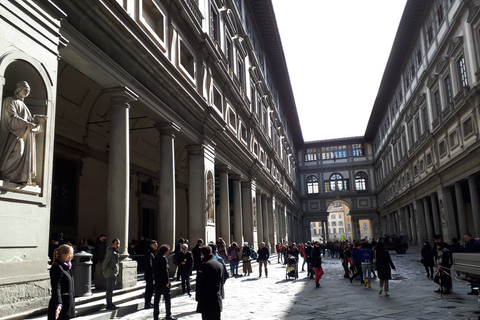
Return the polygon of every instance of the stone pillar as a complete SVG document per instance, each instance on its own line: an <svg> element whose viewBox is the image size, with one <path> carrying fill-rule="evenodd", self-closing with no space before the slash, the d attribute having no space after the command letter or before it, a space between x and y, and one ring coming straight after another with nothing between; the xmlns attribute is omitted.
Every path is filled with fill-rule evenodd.
<svg viewBox="0 0 480 320"><path fill-rule="evenodd" d="M219 186L220 190L220 202L219 211L217 215L217 225L219 226L217 229L219 232L218 236L222 237L227 244L231 243L230 218L229 188L228 172L229 168L228 166L219 166L220 176Z"/></svg>
<svg viewBox="0 0 480 320"><path fill-rule="evenodd" d="M441 235L442 233L442 227L440 218L440 214L438 204L438 195L436 191L435 193L431 194L431 195L432 215L434 224L434 232L433 230L434 235Z"/></svg>
<svg viewBox="0 0 480 320"><path fill-rule="evenodd" d="M138 96L127 87L105 89L102 93L108 95L110 102L110 133L108 163L107 217L107 229L108 241L107 246L111 245L111 241L117 237L120 241L120 245L119 250L121 259L119 276L117 284L117 288L124 288L134 286L137 284L136 262L128 258L129 210L130 188L130 159L129 154L130 150L129 141L129 102L137 100ZM101 288L100 280L101 276L96 276L96 284L97 288ZM102 270L102 266L98 266L96 270Z"/></svg>
<svg viewBox="0 0 480 320"><path fill-rule="evenodd" d="M413 204L412 202L409 206L410 215L411 221L410 219L411 224L412 234L412 243L414 246L418 245L418 234L416 216L415 209Z"/></svg>
<svg viewBox="0 0 480 320"><path fill-rule="evenodd" d="M462 239L463 235L464 235L468 232L467 229L467 223L465 210L465 206L463 196L461 183L457 181L454 185L455 189L456 202L457 206L458 217L459 233L460 231L459 239Z"/></svg>
<svg viewBox="0 0 480 320"><path fill-rule="evenodd" d="M328 242L329 240L328 236L328 232L327 221L321 221L322 227L322 236L323 234L324 243ZM353 230L352 232L352 239L353 237Z"/></svg>
<svg viewBox="0 0 480 320"><path fill-rule="evenodd" d="M214 181L214 161L215 157L213 144L206 141L203 144L187 146L189 165L188 169L189 175L188 210L188 235L191 240L195 241L200 238L206 243L211 241L216 242L215 227Z"/></svg>
<svg viewBox="0 0 480 320"><path fill-rule="evenodd" d="M480 206L479 195L477 186L476 181L474 177L470 176L468 179L470 195L472 208L473 224L470 229L470 233L471 233L476 237L480 237Z"/></svg>
<svg viewBox="0 0 480 320"><path fill-rule="evenodd" d="M267 205L267 195L262 195L261 201L262 205L263 223L263 243L264 241L268 247L269 243L269 211Z"/></svg>
<svg viewBox="0 0 480 320"><path fill-rule="evenodd" d="M425 218L425 211L423 205L423 200L416 200L415 204L416 208L416 212L418 219L419 228L418 229L418 237L419 243L418 241L417 245L421 245L426 239L427 241L427 236Z"/></svg>
<svg viewBox="0 0 480 320"><path fill-rule="evenodd" d="M432 220L430 208L428 199L429 198L425 197L423 199L423 204L425 215L425 220L426 228L427 238L429 241L433 239L434 233L432 227Z"/></svg>
<svg viewBox="0 0 480 320"><path fill-rule="evenodd" d="M158 241L159 245L166 244L170 245L170 246L173 251L175 242L176 202L175 179L175 134L181 130L174 122L159 124L155 126L160 133L161 144L160 147L160 180L159 201L158 234Z"/></svg>
<svg viewBox="0 0 480 320"><path fill-rule="evenodd" d="M359 240L359 237L357 225L358 220L353 218L352 216L351 220L352 224L352 236L354 240Z"/></svg>
<svg viewBox="0 0 480 320"><path fill-rule="evenodd" d="M255 187L253 183L249 181L245 182L242 182L241 187L241 194L242 198L241 200L243 212L243 235L246 242L250 242L255 244L253 212L254 211L253 202L253 197L252 195L255 190Z"/></svg>
<svg viewBox="0 0 480 320"><path fill-rule="evenodd" d="M268 241L271 243L272 251L277 242L275 238L275 219L274 215L275 209L275 203L274 196L271 197L273 198L268 198L267 202L268 222Z"/></svg>
<svg viewBox="0 0 480 320"><path fill-rule="evenodd" d="M444 188L442 190L444 202L444 208L442 214L445 218L445 229L443 235L443 239L447 241L452 238L457 236L457 224L455 218L453 200L450 188Z"/></svg>
<svg viewBox="0 0 480 320"><path fill-rule="evenodd" d="M405 217L405 209L404 207L400 207L398 210L398 214L400 222L401 231L400 233L401 235L405 235L408 234L407 231L406 221L404 217Z"/></svg>
<svg viewBox="0 0 480 320"><path fill-rule="evenodd" d="M242 195L243 197L241 186L241 181L239 176L232 176L233 182L233 221L233 227L234 235L232 241L236 241L239 246L242 246L243 241L244 225L242 210Z"/></svg>
<svg viewBox="0 0 480 320"><path fill-rule="evenodd" d="M263 214L262 201L262 197L261 193L257 190L255 203L256 201L257 217L257 238L258 246L259 248L261 244L264 240L263 239Z"/></svg>

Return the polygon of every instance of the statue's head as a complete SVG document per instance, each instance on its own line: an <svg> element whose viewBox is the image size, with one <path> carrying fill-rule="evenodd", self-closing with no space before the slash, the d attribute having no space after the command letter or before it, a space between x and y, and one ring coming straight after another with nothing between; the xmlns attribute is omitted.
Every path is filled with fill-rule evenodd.
<svg viewBox="0 0 480 320"><path fill-rule="evenodd" d="M15 92L13 93L16 95L20 95L22 98L28 96L30 92L30 88L29 84L25 81L21 81L17 83Z"/></svg>

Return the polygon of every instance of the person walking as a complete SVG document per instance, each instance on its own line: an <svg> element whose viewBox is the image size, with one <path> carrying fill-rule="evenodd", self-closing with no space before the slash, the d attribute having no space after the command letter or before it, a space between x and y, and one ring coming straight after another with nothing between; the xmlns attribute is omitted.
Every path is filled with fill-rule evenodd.
<svg viewBox="0 0 480 320"><path fill-rule="evenodd" d="M106 279L106 309L111 310L115 310L119 308L113 304L112 297L113 299L113 291L115 287L119 270L119 252L120 240L115 238L112 242L112 246L108 247L106 250L105 258L102 265L103 269L103 274Z"/></svg>
<svg viewBox="0 0 480 320"><path fill-rule="evenodd" d="M152 308L153 304L151 303L151 299L153 295L154 291L154 284L153 265L153 261L155 257L157 252L158 244L156 240L151 240L150 247L146 252L144 257L144 261L145 269L144 276L146 284L145 293L145 309Z"/></svg>
<svg viewBox="0 0 480 320"><path fill-rule="evenodd" d="M232 242L231 246L229 247L227 251L228 255L228 258L230 262L230 269L232 276L238 276L238 268L240 257L240 248L239 248L237 243L236 242Z"/></svg>
<svg viewBox="0 0 480 320"><path fill-rule="evenodd" d="M262 241L261 246L257 253L258 253L258 257L257 260L259 264L259 277L263 276L262 275L262 265L264 266L265 274L266 277L268 277L268 269L267 267L269 255L269 251L265 244L265 242L263 242ZM298 252L297 255L298 257Z"/></svg>
<svg viewBox="0 0 480 320"><path fill-rule="evenodd" d="M432 278L433 280L434 275L433 268L435 263L434 262L434 257L432 252L432 248L430 245L429 241L425 241L423 245L423 247L421 251L422 260L421 261L424 266L427 273L427 278Z"/></svg>
<svg viewBox="0 0 480 320"><path fill-rule="evenodd" d="M178 271L177 271L181 278L182 292L183 294L187 293L191 297L190 288L190 275L192 270L193 264L193 258L192 254L188 249L188 245L184 243L182 246L182 249L177 255Z"/></svg>
<svg viewBox="0 0 480 320"><path fill-rule="evenodd" d="M369 243L366 242L362 244L362 248L360 251L362 271L363 273L363 278L365 279L364 286L370 288L371 288L371 274L373 259L373 253L370 247Z"/></svg>
<svg viewBox="0 0 480 320"><path fill-rule="evenodd" d="M313 248L312 248L310 240L309 242L308 240L304 249L304 253L305 255L304 259L306 260L307 266L307 277L311 275L312 273L312 271L310 259ZM302 269L303 271L303 267L302 265ZM320 249L321 251L321 248Z"/></svg>
<svg viewBox="0 0 480 320"><path fill-rule="evenodd" d="M357 277L361 278L360 279L360 283L362 284L364 283L363 278L363 274L361 262L361 254L360 256L361 244L357 242L352 250L352 263L354 267L353 273L351 277L350 278L350 282L353 283L353 280Z"/></svg>
<svg viewBox="0 0 480 320"><path fill-rule="evenodd" d="M315 240L314 245L314 246L312 250L310 260L311 260L311 264L313 268L315 275L315 284L317 288L321 288L319 281L323 275L324 273L322 266L322 260L321 256L320 243L316 241Z"/></svg>
<svg viewBox="0 0 480 320"><path fill-rule="evenodd" d="M221 320L223 283L224 275L223 276L224 269L222 264L214 259L212 254L212 250L210 246L205 246L201 248L201 254L202 262L200 268L198 269L196 281L196 289L197 313L201 313L203 320Z"/></svg>
<svg viewBox="0 0 480 320"><path fill-rule="evenodd" d="M383 292L385 297L389 297L389 287L388 283L391 278L391 269L397 271L392 261L388 251L384 250L384 242L379 242L376 246L375 255L378 277L380 280L380 286L379 295Z"/></svg>
<svg viewBox="0 0 480 320"><path fill-rule="evenodd" d="M437 251L437 254L435 258L435 261L437 269L436 279L438 276L438 280L439 288L434 292L446 294L450 294L452 289L452 280L450 276L450 268L452 264L452 257L451 253L449 249L447 249L446 243L442 242L435 243Z"/></svg>
<svg viewBox="0 0 480 320"><path fill-rule="evenodd" d="M192 250L193 262L193 270L198 270L198 269L201 264L201 248L203 245L203 238L202 240L201 238L197 240L197 244L195 246Z"/></svg>
<svg viewBox="0 0 480 320"><path fill-rule="evenodd" d="M71 269L72 265L71 262L74 250L71 246L64 244L53 251L53 264L50 269L50 278L52 291L52 295L48 307L48 320L67 320L75 317L74 285L74 283Z"/></svg>
<svg viewBox="0 0 480 320"><path fill-rule="evenodd" d="M217 248L217 252L224 261L227 259L227 247L225 242L222 237L218 237L217 244L216 242Z"/></svg>
<svg viewBox="0 0 480 320"><path fill-rule="evenodd" d="M244 276L248 276L252 273L251 260L251 255L252 251L248 244L248 242L244 242L243 249L242 247L242 252L243 270Z"/></svg>
<svg viewBox="0 0 480 320"><path fill-rule="evenodd" d="M170 246L166 244L162 244L158 250L158 252L153 262L153 266L155 281L154 313L154 320L159 320L159 306L161 295L163 295L165 303L166 316L165 320L176 320L171 315L171 295L170 290L169 269L169 265L168 261L167 256L170 250Z"/></svg>
<svg viewBox="0 0 480 320"><path fill-rule="evenodd" d="M283 257L281 253L282 251L282 247L283 247L281 243L279 243L281 242L277 243L275 248L276 248L277 259L277 263L281 263L281 259L283 262Z"/></svg>

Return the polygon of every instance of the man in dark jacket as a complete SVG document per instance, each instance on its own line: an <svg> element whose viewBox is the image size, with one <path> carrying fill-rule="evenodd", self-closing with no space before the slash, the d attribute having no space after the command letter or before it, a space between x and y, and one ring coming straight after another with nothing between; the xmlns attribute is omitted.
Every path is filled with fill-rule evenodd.
<svg viewBox="0 0 480 320"><path fill-rule="evenodd" d="M155 281L155 287L154 310L154 320L158 320L159 316L159 303L162 294L165 300L166 320L175 320L171 316L171 296L170 292L169 269L169 265L168 261L167 256L170 250L170 246L166 244L161 245L155 258L153 261L153 269Z"/></svg>
<svg viewBox="0 0 480 320"><path fill-rule="evenodd" d="M222 264L214 259L212 254L212 250L209 246L201 247L201 254L202 262L197 272L196 287L197 312L202 314L202 320L220 320L222 308L222 300L221 296L223 279L223 268Z"/></svg>
<svg viewBox="0 0 480 320"><path fill-rule="evenodd" d="M106 252L105 257L102 264L103 270L103 274L106 279L106 309L111 310L115 310L119 308L114 305L112 299L114 290L119 272L119 259L120 255L118 250L120 246L120 240L115 238L112 242L112 246L107 248Z"/></svg>
<svg viewBox="0 0 480 320"><path fill-rule="evenodd" d="M203 241L202 239L198 239L197 244L192 250L193 260L193 270L198 270L201 264L201 248L203 245Z"/></svg>
<svg viewBox="0 0 480 320"><path fill-rule="evenodd" d="M154 307L151 303L151 299L153 295L154 291L154 286L153 265L153 261L156 255L157 251L158 245L156 240L151 240L150 247L145 254L144 265L145 263L145 271L144 275L146 284L145 295L145 307L146 309Z"/></svg>
<svg viewBox="0 0 480 320"><path fill-rule="evenodd" d="M311 243L312 242L308 241L306 246L304 250L305 255L304 259L306 260L307 264L307 277L310 276L311 271L311 263L310 259L312 251L313 247L312 249Z"/></svg>
<svg viewBox="0 0 480 320"><path fill-rule="evenodd" d="M192 253L188 249L188 244L182 244L182 249L177 255L178 273L181 277L182 291L183 294L187 293L191 297L190 288L190 276L193 264L193 260Z"/></svg>
<svg viewBox="0 0 480 320"><path fill-rule="evenodd" d="M268 277L268 271L267 266L269 255L269 251L265 244L265 242L263 242L262 241L261 246L257 253L258 253L258 257L257 260L259 264L259 277L261 277L262 273L262 265L264 265L265 272L265 276Z"/></svg>

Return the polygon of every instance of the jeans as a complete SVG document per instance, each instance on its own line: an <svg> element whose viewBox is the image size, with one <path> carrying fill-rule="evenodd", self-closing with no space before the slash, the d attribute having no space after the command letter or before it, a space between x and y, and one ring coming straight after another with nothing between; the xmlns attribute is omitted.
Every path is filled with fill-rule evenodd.
<svg viewBox="0 0 480 320"><path fill-rule="evenodd" d="M233 276L238 275L238 271L239 261L233 262L235 261L230 261L230 267L232 275Z"/></svg>
<svg viewBox="0 0 480 320"><path fill-rule="evenodd" d="M361 267L362 265L363 277L363 278L368 280L369 284L371 281L371 275L372 267L372 263L363 263L362 261Z"/></svg>
<svg viewBox="0 0 480 320"><path fill-rule="evenodd" d="M110 277L106 278L106 306L108 307L112 307L113 305L112 299L113 295L113 291L115 287L116 283L117 277Z"/></svg>

